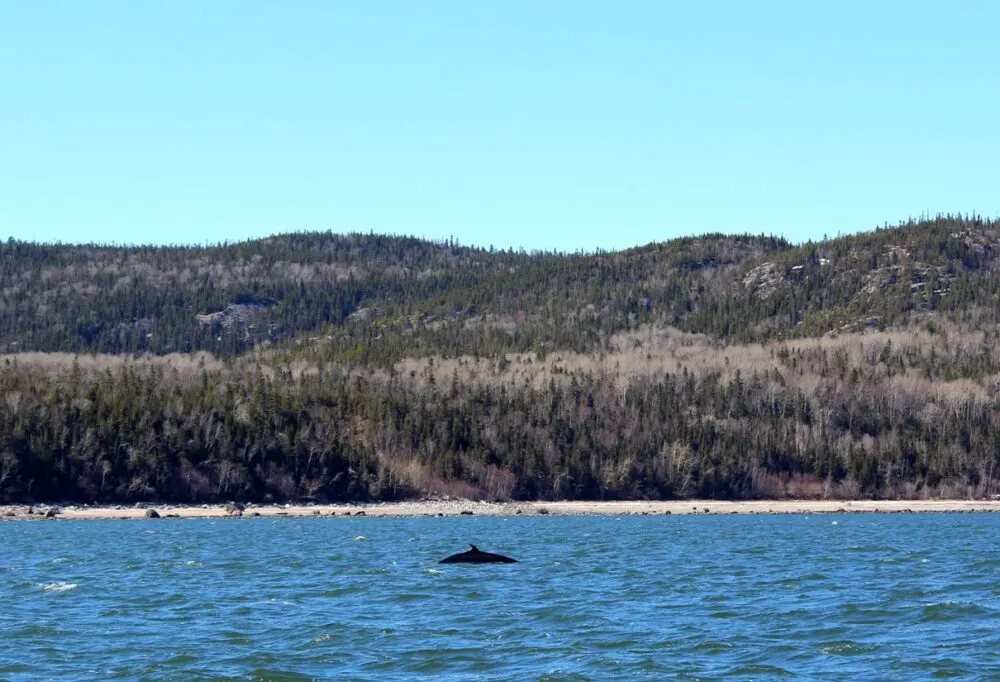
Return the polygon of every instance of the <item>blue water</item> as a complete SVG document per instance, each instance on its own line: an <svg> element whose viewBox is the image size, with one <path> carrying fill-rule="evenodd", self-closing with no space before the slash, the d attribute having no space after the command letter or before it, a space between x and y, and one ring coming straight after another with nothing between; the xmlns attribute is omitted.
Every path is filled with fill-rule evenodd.
<svg viewBox="0 0 1000 682"><path fill-rule="evenodd" d="M169 680L392 680L396 679L509 680L907 680L930 679L1000 679L1000 514L763 516L355 518L0 522L0 680L76 679ZM466 549L469 542L519 558L518 565L437 565L438 558Z"/></svg>

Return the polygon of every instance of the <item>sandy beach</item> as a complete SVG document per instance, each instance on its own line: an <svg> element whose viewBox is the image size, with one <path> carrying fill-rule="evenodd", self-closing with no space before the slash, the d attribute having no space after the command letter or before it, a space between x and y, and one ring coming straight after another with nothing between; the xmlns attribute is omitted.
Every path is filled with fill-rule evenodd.
<svg viewBox="0 0 1000 682"><path fill-rule="evenodd" d="M490 516L526 514L533 515L688 515L862 513L991 512L1000 511L1000 500L784 500L716 501L711 500L603 502L597 501L529 502L492 503L464 500L427 500L392 503L343 505L163 505L145 504L130 506L86 506L18 505L0 506L0 520L78 520L166 518L241 518L272 517L443 516L476 515Z"/></svg>

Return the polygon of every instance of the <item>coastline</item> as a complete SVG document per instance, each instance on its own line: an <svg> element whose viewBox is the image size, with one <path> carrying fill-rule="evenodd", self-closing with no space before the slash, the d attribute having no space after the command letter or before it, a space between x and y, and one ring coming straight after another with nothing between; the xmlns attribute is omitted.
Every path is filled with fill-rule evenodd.
<svg viewBox="0 0 1000 682"><path fill-rule="evenodd" d="M99 506L10 505L0 506L0 520L80 520L145 519L149 510L155 510L161 519L182 518L213 518L348 517L469 516L552 515L556 516L641 515L825 514L836 513L937 513L1000 512L1000 500L782 500L739 501L695 500L661 501L585 501L488 503L465 500L433 500L367 504L247 505L240 511L224 505L189 505L155 504Z"/></svg>

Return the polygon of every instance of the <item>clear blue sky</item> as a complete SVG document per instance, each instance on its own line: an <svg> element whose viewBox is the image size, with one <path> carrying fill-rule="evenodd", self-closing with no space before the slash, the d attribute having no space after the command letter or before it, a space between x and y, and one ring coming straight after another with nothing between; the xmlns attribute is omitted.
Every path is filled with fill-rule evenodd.
<svg viewBox="0 0 1000 682"><path fill-rule="evenodd" d="M567 250L622 247L710 231L781 234L796 242L939 212L1000 214L1000 2L894 0L821 2L510 0L297 0L262 2L247 0L27 0L0 3L0 237L70 242L197 243L244 239L297 230L369 231L457 239L462 243Z"/></svg>

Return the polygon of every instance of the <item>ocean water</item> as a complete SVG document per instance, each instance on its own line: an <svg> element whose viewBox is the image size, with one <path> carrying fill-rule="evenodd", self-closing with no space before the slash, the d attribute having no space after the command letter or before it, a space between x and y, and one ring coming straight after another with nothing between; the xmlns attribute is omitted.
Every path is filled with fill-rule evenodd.
<svg viewBox="0 0 1000 682"><path fill-rule="evenodd" d="M717 516L353 518L0 522L0 680L783 680L1000 680L1000 514L858 514L854 515ZM438 565L437 560L470 544L517 557L515 565Z"/></svg>

